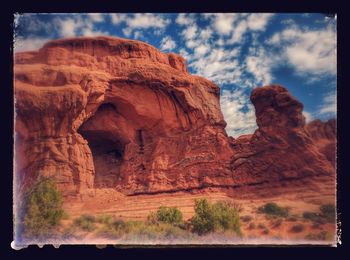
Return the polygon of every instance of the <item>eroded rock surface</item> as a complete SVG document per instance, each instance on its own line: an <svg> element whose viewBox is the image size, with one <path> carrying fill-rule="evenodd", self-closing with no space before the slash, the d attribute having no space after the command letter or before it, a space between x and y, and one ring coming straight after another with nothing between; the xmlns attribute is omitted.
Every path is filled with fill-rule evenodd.
<svg viewBox="0 0 350 260"><path fill-rule="evenodd" d="M335 172L326 153L328 160L313 139L318 140L311 126L306 130L301 103L291 96L286 89L280 86L268 86L255 89L250 97L256 109L258 129L254 134L243 136L237 139L229 138L225 131L226 123L220 110L218 86L203 78L189 74L184 59L176 54L164 54L144 42L108 37L66 39L49 42L36 52L17 53L15 59L16 154L16 173L22 185L28 184L38 175L55 176L64 195L93 194L96 188L114 188L126 194L145 194L202 189L208 187L225 188L236 187L323 175L330 175Z"/></svg>
<svg viewBox="0 0 350 260"><path fill-rule="evenodd" d="M305 179L309 177L324 176L330 176L334 173L334 169L314 141L312 136L305 129L305 119L302 113L303 105L292 96L284 87L277 85L271 85L254 89L251 94L251 100L255 108L258 128L253 135L246 135L231 141L232 146L234 153L231 163L231 168L235 175L236 179L240 179L242 184L251 185L255 183L277 183L282 181L291 180Z"/></svg>
<svg viewBox="0 0 350 260"><path fill-rule="evenodd" d="M25 182L38 174L54 175L65 193L83 193L95 187L114 187L126 193L138 193L192 188L210 184L224 182L225 164L232 154L224 127L226 126L219 104L219 88L211 82L203 78L189 74L183 58L175 54L164 54L148 44L136 41L107 37L79 38L51 41L37 52L21 53L17 54L15 60L15 76L17 152L17 172Z"/></svg>
<svg viewBox="0 0 350 260"><path fill-rule="evenodd" d="M326 157L332 164L335 168L336 162L336 119L331 119L323 123L321 120L315 120L305 125L306 130L312 138L315 144L318 148Z"/></svg>

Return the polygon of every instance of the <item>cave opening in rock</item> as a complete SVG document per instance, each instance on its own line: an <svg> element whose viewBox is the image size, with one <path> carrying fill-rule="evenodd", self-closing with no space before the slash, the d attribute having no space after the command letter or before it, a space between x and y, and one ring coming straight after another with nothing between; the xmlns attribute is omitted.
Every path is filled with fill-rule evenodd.
<svg viewBox="0 0 350 260"><path fill-rule="evenodd" d="M120 167L123 162L124 151L125 147L125 142L118 132L113 124L113 116L115 116L116 110L115 106L112 104L104 104L99 107L97 112L80 127L78 131L88 143L92 153L95 171L95 175L94 184L96 188L103 188L101 187L110 188L115 187L117 183L121 180L120 173Z"/></svg>

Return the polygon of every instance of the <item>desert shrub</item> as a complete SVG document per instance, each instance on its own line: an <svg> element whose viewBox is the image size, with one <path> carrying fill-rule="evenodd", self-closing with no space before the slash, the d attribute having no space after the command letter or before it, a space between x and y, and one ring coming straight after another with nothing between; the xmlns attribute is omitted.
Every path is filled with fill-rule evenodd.
<svg viewBox="0 0 350 260"><path fill-rule="evenodd" d="M161 223L166 223L184 228L183 216L181 211L178 208L174 207L170 207L160 206L156 212L151 211L147 217L147 224L152 225L158 225Z"/></svg>
<svg viewBox="0 0 350 260"><path fill-rule="evenodd" d="M303 218L309 220L314 221L318 219L320 217L319 214L318 214L314 212L304 212L303 214Z"/></svg>
<svg viewBox="0 0 350 260"><path fill-rule="evenodd" d="M101 215L97 217L96 220L98 223L105 224L109 224L113 221L113 217L110 215Z"/></svg>
<svg viewBox="0 0 350 260"><path fill-rule="evenodd" d="M243 211L243 207L241 203L233 202L234 203L229 203L231 207L237 211L239 213Z"/></svg>
<svg viewBox="0 0 350 260"><path fill-rule="evenodd" d="M313 221L315 223L320 224L318 225L324 224L327 222L332 223L335 221L335 217L336 211L335 206L332 204L325 204L320 206L320 213L312 212L304 212L303 214L303 218L307 220Z"/></svg>
<svg viewBox="0 0 350 260"><path fill-rule="evenodd" d="M304 226L301 224L295 224L297 225L293 225L290 230L291 232L298 233L303 231L304 230Z"/></svg>
<svg viewBox="0 0 350 260"><path fill-rule="evenodd" d="M74 219L73 223L76 227L77 226L86 231L90 231L88 232L94 231L96 227L95 222L96 222L96 218L94 216L85 214L78 218Z"/></svg>
<svg viewBox="0 0 350 260"><path fill-rule="evenodd" d="M206 199L195 200L195 215L192 217L191 222L194 232L200 235L211 232L216 231L223 231L230 230L234 231L237 235L241 235L240 225L240 221L238 211L230 203L226 202L217 202L213 204L209 203Z"/></svg>
<svg viewBox="0 0 350 260"><path fill-rule="evenodd" d="M288 216L289 212L288 208L279 206L275 203L266 203L265 205L258 208L258 211L265 214L273 216L286 217Z"/></svg>
<svg viewBox="0 0 350 260"><path fill-rule="evenodd" d="M258 226L259 229L266 229L266 225L261 223L259 223Z"/></svg>
<svg viewBox="0 0 350 260"><path fill-rule="evenodd" d="M183 222L183 216L181 212L178 208L174 207L170 207L160 206L156 213L157 220L160 222L171 224L178 224Z"/></svg>
<svg viewBox="0 0 350 260"><path fill-rule="evenodd" d="M54 180L49 178L40 177L31 187L24 195L24 211L23 222L24 234L27 236L32 236L39 237L48 236L52 233L53 229L59 225L60 221L64 215L62 207L63 202L61 194L57 189L56 184Z"/></svg>
<svg viewBox="0 0 350 260"><path fill-rule="evenodd" d="M212 211L214 218L214 229L217 230L223 229L224 230L234 230L237 234L241 234L240 227L240 220L238 212L235 208L232 207L230 203L224 202L217 202L212 205Z"/></svg>
<svg viewBox="0 0 350 260"><path fill-rule="evenodd" d="M269 234L269 229L268 228L264 228L262 232L262 234L266 234L265 235Z"/></svg>
<svg viewBox="0 0 350 260"><path fill-rule="evenodd" d="M321 241L327 240L331 240L332 238L331 234L326 231L322 231L316 234L308 234L305 238L309 240L323 240Z"/></svg>
<svg viewBox="0 0 350 260"><path fill-rule="evenodd" d="M211 206L206 199L198 199L200 200L195 200L195 215L191 218L191 223L193 227L193 231L199 234L200 235L214 231L214 217L213 215Z"/></svg>
<svg viewBox="0 0 350 260"><path fill-rule="evenodd" d="M120 219L117 219L111 223L111 225L113 228L113 229L127 232L132 229L132 225L133 227L136 223L137 224L139 223L135 221L131 221L125 222L124 220Z"/></svg>
<svg viewBox="0 0 350 260"><path fill-rule="evenodd" d="M115 238L119 238L124 237L124 239L166 239L180 237L189 237L190 233L174 225L163 222L157 222L156 224L152 224L148 222L130 220L126 221L118 219L110 223L104 225L99 231L100 234L107 235Z"/></svg>
<svg viewBox="0 0 350 260"><path fill-rule="evenodd" d="M115 219L111 217L112 218L103 218L99 219L103 225L98 231L97 233L107 236L111 236L115 238L118 237L120 237L128 232L130 228L130 223L128 226L127 222L126 222L121 219Z"/></svg>
<svg viewBox="0 0 350 260"><path fill-rule="evenodd" d="M252 217L248 215L245 216L240 217L240 219L244 222L250 222L252 219Z"/></svg>
<svg viewBox="0 0 350 260"><path fill-rule="evenodd" d="M336 210L334 205L332 204L325 204L320 206L321 215L326 221L331 223L335 221Z"/></svg>

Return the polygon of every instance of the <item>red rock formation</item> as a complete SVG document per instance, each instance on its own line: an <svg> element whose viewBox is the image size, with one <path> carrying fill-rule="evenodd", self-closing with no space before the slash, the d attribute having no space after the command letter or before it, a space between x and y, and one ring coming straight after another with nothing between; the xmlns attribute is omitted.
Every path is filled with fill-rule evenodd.
<svg viewBox="0 0 350 260"><path fill-rule="evenodd" d="M15 58L16 132L16 147L17 173L25 183L39 174L54 175L65 194L85 193L96 187L115 187L125 193L136 193L183 189L224 182L225 164L232 154L224 128L226 124L221 113L219 103L219 87L206 79L188 74L183 58L175 54L165 54L143 42L107 37L96 38L79 38L51 41L37 52L18 53Z"/></svg>
<svg viewBox="0 0 350 260"><path fill-rule="evenodd" d="M234 152L231 163L231 168L234 173L235 180L243 184L251 185L255 183L276 183L287 180L292 180L318 176L330 176L334 173L334 169L324 156L318 149L313 140L304 129L305 120L302 114L303 105L293 97L290 94L285 88L277 85L255 88L251 94L251 100L255 107L258 128L252 136L247 136L231 141Z"/></svg>
<svg viewBox="0 0 350 260"><path fill-rule="evenodd" d="M92 194L97 187L113 187L126 194L152 193L199 189L207 187L226 188L304 178L321 175L329 175L335 171L304 128L304 118L301 113L303 105L292 97L285 88L278 86L259 87L252 92L251 99L255 107L259 129L252 135L243 136L235 140L228 137L224 129L226 125L219 104L219 88L208 80L188 73L184 59L176 54L164 54L144 42L108 37L60 39L49 42L37 52L18 53L15 58L16 156L16 174L21 184L26 185L38 175L54 176L65 195Z"/></svg>
<svg viewBox="0 0 350 260"><path fill-rule="evenodd" d="M318 148L326 157L335 167L336 151L336 119L331 119L326 122L322 122L321 120L315 120L307 124L306 124L305 128L308 133L312 138L315 144Z"/></svg>

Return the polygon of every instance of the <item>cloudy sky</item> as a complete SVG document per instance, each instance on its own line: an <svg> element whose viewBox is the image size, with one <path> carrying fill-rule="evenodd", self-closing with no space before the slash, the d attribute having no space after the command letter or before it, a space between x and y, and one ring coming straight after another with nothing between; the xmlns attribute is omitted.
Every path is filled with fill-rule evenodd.
<svg viewBox="0 0 350 260"><path fill-rule="evenodd" d="M253 88L273 83L285 85L304 105L304 114L308 121L318 118L324 120L336 117L336 18L330 18L324 14L256 13L174 14L143 14L133 13L131 14L29 14L15 15L15 52L39 49L47 40L77 36L91 36L108 35L145 41L165 52L174 52L183 55L186 59L190 72L210 79L221 87L221 106L227 125L226 130L229 135L236 137L242 134L253 133L256 128L254 108L248 98Z"/></svg>

